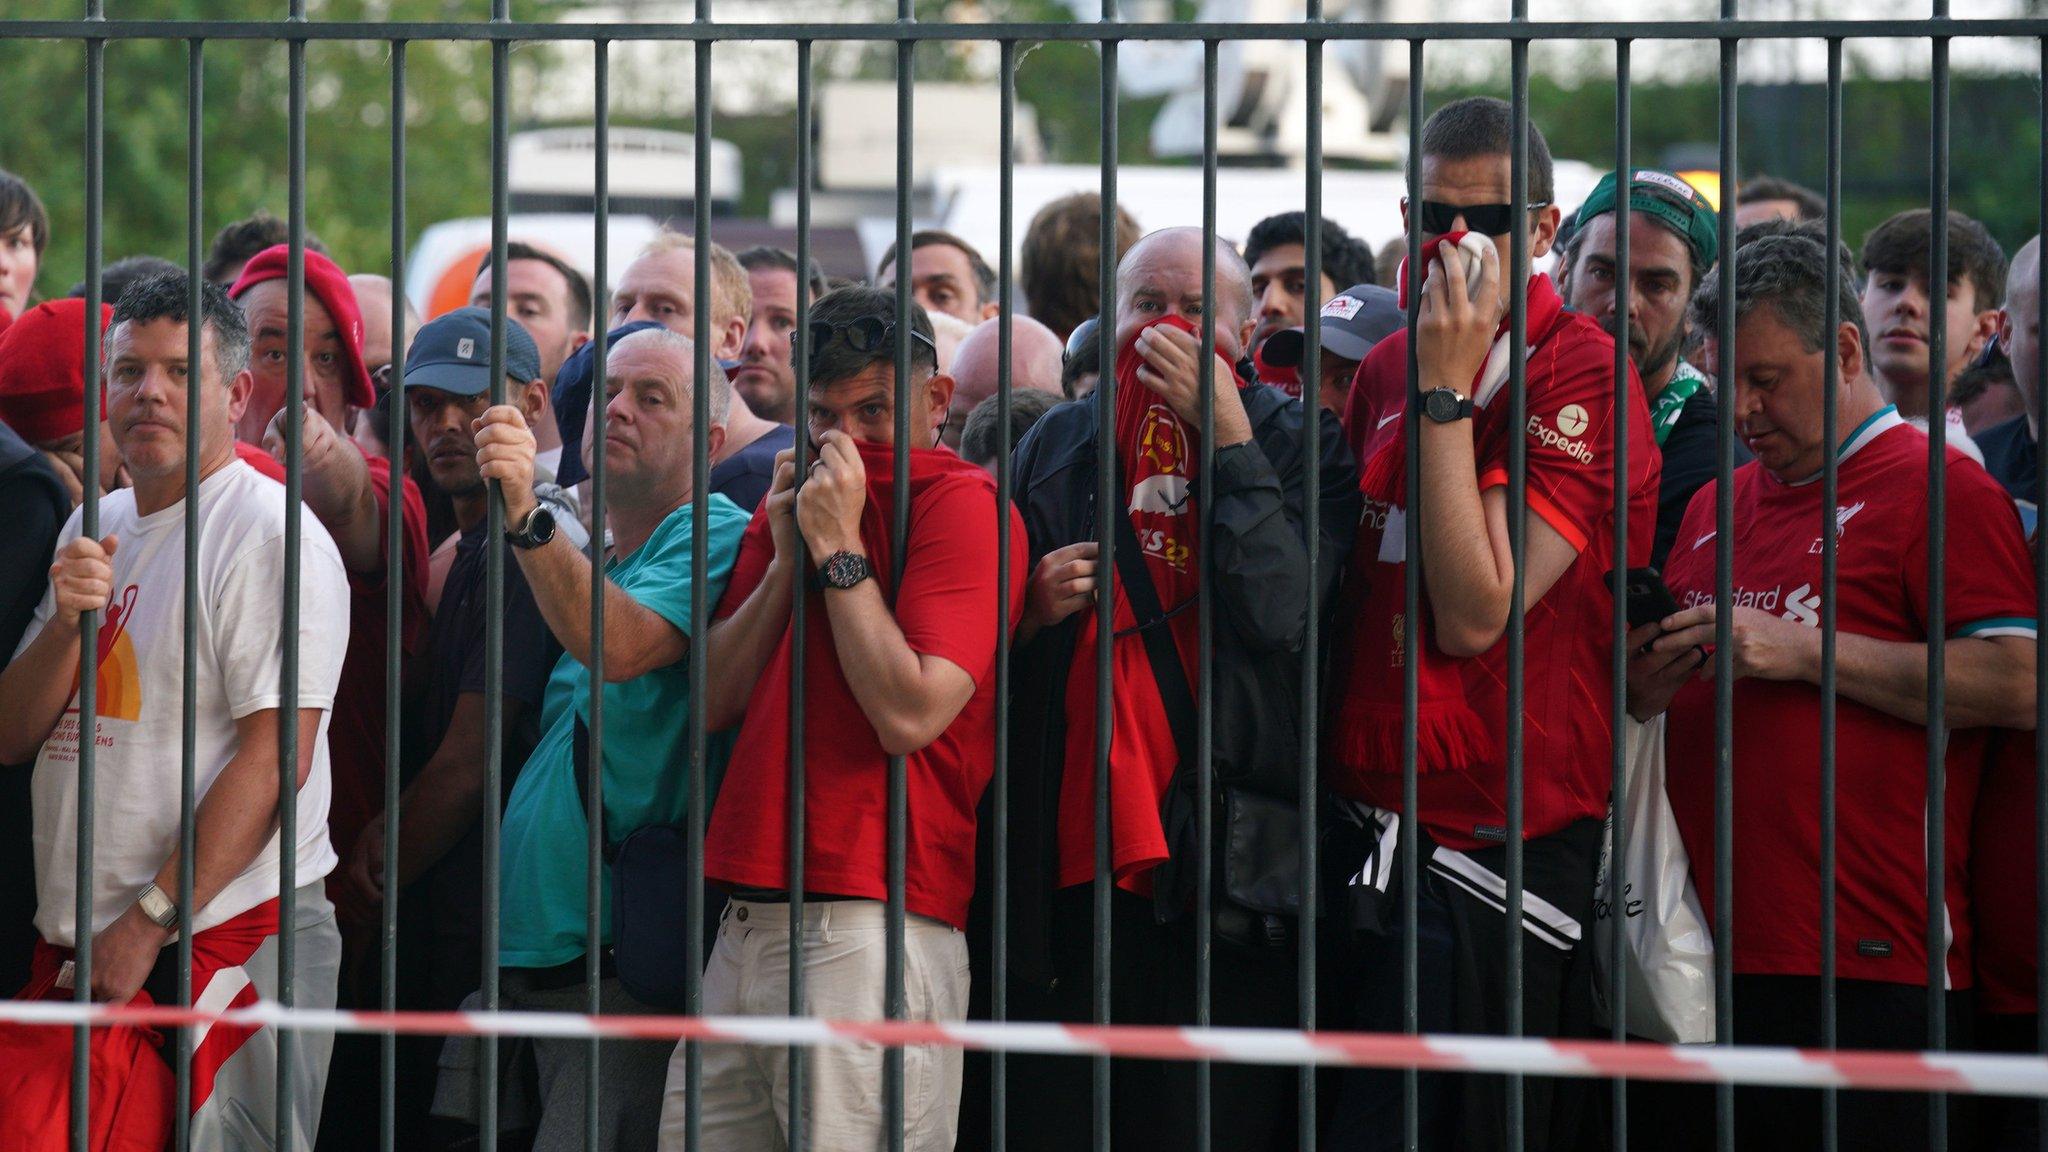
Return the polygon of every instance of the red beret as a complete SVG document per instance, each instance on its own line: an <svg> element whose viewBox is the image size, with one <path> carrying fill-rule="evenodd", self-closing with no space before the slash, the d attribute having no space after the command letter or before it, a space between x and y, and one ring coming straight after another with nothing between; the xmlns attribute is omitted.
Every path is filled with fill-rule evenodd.
<svg viewBox="0 0 2048 1152"><path fill-rule="evenodd" d="M347 276L329 257L309 249L303 252L305 289L324 306L342 336L342 349L348 372L345 400L350 406L372 408L377 400L363 355L364 332L359 306ZM248 261L228 294L237 300L254 285L287 277L289 246L280 244L264 250Z"/></svg>
<svg viewBox="0 0 2048 1152"><path fill-rule="evenodd" d="M30 443L46 443L80 433L84 425L85 341L85 301L74 297L39 304L26 312L0 335L0 419ZM103 334L114 309L102 304L101 327ZM104 389L102 384L102 409L104 413Z"/></svg>

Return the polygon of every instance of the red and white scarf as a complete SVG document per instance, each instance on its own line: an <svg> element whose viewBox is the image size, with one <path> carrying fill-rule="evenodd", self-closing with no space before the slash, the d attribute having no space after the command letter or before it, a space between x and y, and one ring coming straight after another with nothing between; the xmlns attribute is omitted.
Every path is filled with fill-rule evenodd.
<svg viewBox="0 0 2048 1152"><path fill-rule="evenodd" d="M1165 621L1141 623L1169 629L1189 683L1196 683L1199 636L1195 612L1174 610L1192 601L1199 589L1198 517L1193 496L1199 438L1157 393L1139 381L1135 335L1118 350L1115 364L1116 402L1114 434L1123 487L1118 507L1107 514L1128 514ZM1180 756L1136 615L1119 580L1113 604L1113 738L1110 754L1112 872L1121 888L1150 895L1150 870L1169 857L1160 819L1160 803ZM1082 622L1066 690L1067 740L1058 821L1060 887L1088 882L1093 876L1094 811L1096 611L1088 609ZM1145 327L1170 326L1195 335L1196 327L1181 317L1165 317ZM1214 380L1238 383L1229 362L1219 355Z"/></svg>

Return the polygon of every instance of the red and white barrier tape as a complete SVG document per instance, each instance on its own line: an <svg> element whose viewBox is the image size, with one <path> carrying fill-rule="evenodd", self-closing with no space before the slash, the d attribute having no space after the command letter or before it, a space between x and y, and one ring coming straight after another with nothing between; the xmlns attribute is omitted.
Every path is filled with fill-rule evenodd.
<svg viewBox="0 0 2048 1152"><path fill-rule="evenodd" d="M1596 1078L1617 1078L2048 1097L2048 1057L1930 1052L1831 1051L1784 1048L1691 1046L1470 1036L1307 1032L1273 1029L1064 1025L1047 1023L845 1021L775 1017L591 1016L564 1013L398 1012L292 1009L267 1001L241 1010L210 1012L174 1008L0 1001L0 1022L36 1025L188 1026L209 1023L336 1032L691 1040L776 1046L855 1045L947 1045L994 1051L1291 1065L1332 1065Z"/></svg>

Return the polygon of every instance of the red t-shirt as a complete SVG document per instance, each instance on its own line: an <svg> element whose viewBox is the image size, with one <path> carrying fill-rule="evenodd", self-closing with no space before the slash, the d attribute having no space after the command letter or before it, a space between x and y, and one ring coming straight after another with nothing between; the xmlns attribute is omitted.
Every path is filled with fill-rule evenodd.
<svg viewBox="0 0 2048 1152"><path fill-rule="evenodd" d="M2035 733L2021 731L1995 732L1986 761L1970 839L1970 896L1975 932L1976 1005L1980 1011L1997 1014L2032 1014L2037 1010L2036 933L2039 904L2035 880L2037 841L2035 821Z"/></svg>
<svg viewBox="0 0 2048 1152"><path fill-rule="evenodd" d="M1734 969L1739 974L1818 975L1820 968L1820 694L1813 684L1744 678L1734 685L1733 824L1735 862ZM1845 978L1926 985L1926 728L1840 696L1836 709L1837 815L1837 971ZM1928 438L1887 407L1855 429L1839 453L1837 508L1837 616L1841 632L1894 642L1925 643ZM2013 504L1984 470L1951 446L1947 454L1946 623L1950 637L2034 636L2034 575ZM1737 602L1818 629L1820 621L1822 487L1817 481L1789 485L1752 462L1734 472L1734 590ZM1676 695L1669 710L1667 788L1702 903L1711 917L1714 903L1714 683L1695 679ZM1985 732L1953 733L1947 758L1945 839L1949 986L1970 986L1969 830L1980 783ZM1666 568L1666 583L1685 605L1711 602L1715 596L1716 484L1708 483L1690 503Z"/></svg>
<svg viewBox="0 0 2048 1152"><path fill-rule="evenodd" d="M941 474L914 485L903 581L893 598L893 615L912 651L946 659L972 676L976 691L955 720L933 743L906 758L908 805L905 866L907 911L964 928L975 877L976 809L992 775L994 759L994 674L998 628L1013 627L1022 609L1027 574L1022 520L1012 508L1012 600L1007 622L998 616L997 518L994 483L982 470L955 460ZM808 892L882 900L887 898L887 756L840 669L824 594L811 589L806 606L805 722L806 846L803 888ZM712 811L706 846L706 876L733 887L787 889L787 790L791 632L787 629L757 684ZM774 554L764 503L746 532L717 619L732 615L759 586ZM882 590L890 593L887 564L877 564Z"/></svg>
<svg viewBox="0 0 2048 1152"><path fill-rule="evenodd" d="M350 572L350 632L328 732L333 788L329 822L335 850L346 860L364 827L383 810L387 714L385 685L386 643L386 578L388 559L381 552L376 570L370 573ZM415 483L401 473L403 533L401 655L407 659L422 651L430 622L424 595L428 551L424 504ZM365 454L371 488L377 502L380 542L386 540L391 503L386 459ZM328 890L344 923L360 923L370 912L356 904L338 868Z"/></svg>
<svg viewBox="0 0 2048 1152"><path fill-rule="evenodd" d="M1611 595L1603 578L1612 566L1614 343L1589 316L1558 311L1545 329L1531 323L1526 389L1527 494L1529 510L1579 549L1578 557L1541 598L1525 606L1524 838L1552 835L1580 819L1604 816L1611 780ZM1377 344L1358 371L1344 425L1360 462L1365 505L1348 572L1349 587L1368 589L1353 619L1339 693L1372 696L1341 705L1327 778L1338 793L1390 809L1401 808L1401 765L1396 741L1346 740L1351 721L1363 720L1385 733L1399 731L1404 660L1405 500L1396 489L1404 471L1391 455L1405 451L1407 338L1401 330ZM1502 842L1506 834L1506 639L1476 658L1450 658L1434 646L1425 586L1419 634L1426 650L1424 672L1457 679L1440 693L1448 708L1468 709L1484 732L1417 773L1419 818L1438 842L1463 851ZM1631 369L1628 403L1630 565L1648 564L1661 467L1639 383ZM1473 417L1480 491L1507 485L1510 401L1505 384ZM1531 314L1554 312L1555 290L1540 275L1530 281Z"/></svg>

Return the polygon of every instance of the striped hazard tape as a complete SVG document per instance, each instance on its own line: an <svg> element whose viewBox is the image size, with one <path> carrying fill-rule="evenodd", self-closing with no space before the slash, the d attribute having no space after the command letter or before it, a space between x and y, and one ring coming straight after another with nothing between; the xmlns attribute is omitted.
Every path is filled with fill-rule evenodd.
<svg viewBox="0 0 2048 1152"><path fill-rule="evenodd" d="M334 1032L689 1040L774 1046L945 1045L993 1051L1290 1065L1331 1065L1594 1078L1614 1078L2048 1097L2048 1057L1968 1053L1845 1051L1758 1047L1686 1046L1474 1036L1309 1032L1273 1029L1066 1025L1053 1023L856 1021L773 1017L591 1016L563 1013L495 1012L399 1012L293 1009L268 1001L244 1009L213 1012L167 1007L128 1007L70 1002L0 1002L0 1022L39 1025L191 1026L208 1023Z"/></svg>

